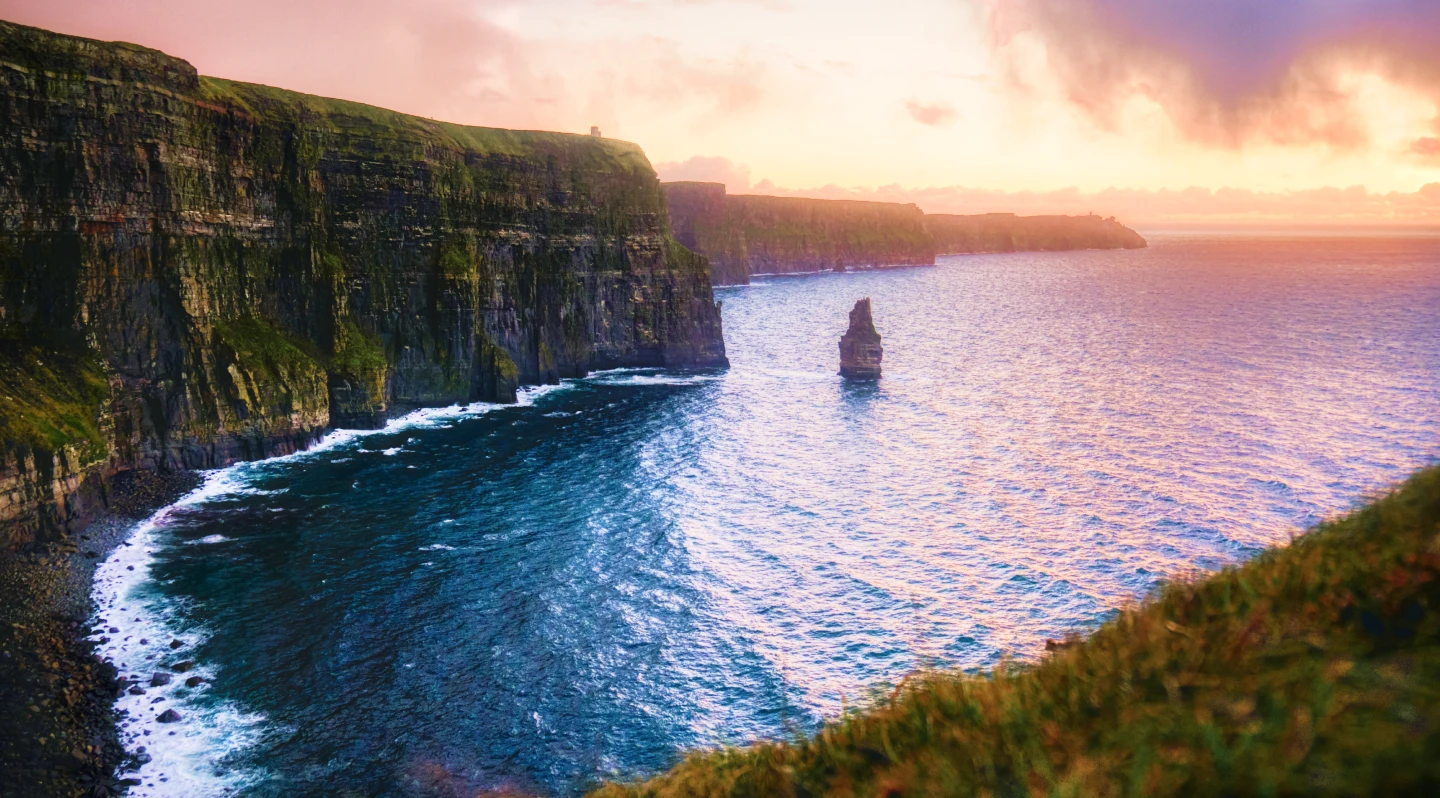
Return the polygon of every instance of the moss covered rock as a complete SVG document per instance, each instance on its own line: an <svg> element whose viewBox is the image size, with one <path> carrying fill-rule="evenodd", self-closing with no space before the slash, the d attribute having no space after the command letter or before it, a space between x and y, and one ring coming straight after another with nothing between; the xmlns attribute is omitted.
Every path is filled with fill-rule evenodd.
<svg viewBox="0 0 1440 798"><path fill-rule="evenodd" d="M619 366L714 366L726 363L719 316L705 264L671 239L662 188L642 151L633 144L587 136L464 127L352 103L201 76L186 62L134 45L98 42L0 22L0 331L9 400L30 410L6 421L1 484L43 485L20 498L0 499L0 524L35 523L53 490L32 455L74 450L77 468L208 468L303 447L329 425L374 426L409 408L481 400L513 401L517 387ZM37 361L93 364L53 379Z"/></svg>

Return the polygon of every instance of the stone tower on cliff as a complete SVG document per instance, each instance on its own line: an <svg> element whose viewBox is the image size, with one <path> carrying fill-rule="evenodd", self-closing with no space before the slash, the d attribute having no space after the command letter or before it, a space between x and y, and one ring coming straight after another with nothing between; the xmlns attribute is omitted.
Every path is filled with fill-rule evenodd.
<svg viewBox="0 0 1440 798"><path fill-rule="evenodd" d="M881 377L881 362L883 355L880 336L873 323L870 298L858 300L849 315L849 328L839 342L841 362L840 374L847 379L860 380L873 380Z"/></svg>

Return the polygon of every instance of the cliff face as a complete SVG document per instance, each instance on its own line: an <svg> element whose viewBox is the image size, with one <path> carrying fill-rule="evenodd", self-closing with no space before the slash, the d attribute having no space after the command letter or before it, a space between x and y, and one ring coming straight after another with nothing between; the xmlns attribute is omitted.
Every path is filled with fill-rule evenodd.
<svg viewBox="0 0 1440 798"><path fill-rule="evenodd" d="M406 408L479 400L512 401L517 387L619 366L717 366L725 363L720 321L704 259L677 245L668 230L664 193L639 147L594 137L462 127L270 88L201 77L184 61L132 45L94 42L0 22L0 549L79 522L104 500L105 476L123 468L205 468L302 448L328 426L374 426Z"/></svg>
<svg viewBox="0 0 1440 798"><path fill-rule="evenodd" d="M1085 216L1041 216L1021 217L1007 212L981 215L925 215L925 225L935 241L938 254L1029 251L1055 251L1089 249L1121 249L1146 248L1147 242L1137 232L1116 222L1113 217Z"/></svg>
<svg viewBox="0 0 1440 798"><path fill-rule="evenodd" d="M1007 213L965 216L923 214L915 205L729 194L722 183L672 182L663 184L675 239L708 258L714 285L748 284L750 275L836 271L933 264L936 254L1093 249L1143 248L1148 245L1141 236L1111 218L1055 216L1021 217Z"/></svg>
<svg viewBox="0 0 1440 798"><path fill-rule="evenodd" d="M923 213L914 205L746 195L727 195L723 184L678 182L664 184L675 236L683 244L709 258L715 285L748 284L750 275L837 271L933 264L935 252L932 238L923 225Z"/></svg>

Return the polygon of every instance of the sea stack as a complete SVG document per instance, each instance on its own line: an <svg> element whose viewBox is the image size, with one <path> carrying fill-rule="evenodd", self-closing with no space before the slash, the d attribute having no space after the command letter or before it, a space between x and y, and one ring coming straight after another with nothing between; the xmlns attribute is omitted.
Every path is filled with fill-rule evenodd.
<svg viewBox="0 0 1440 798"><path fill-rule="evenodd" d="M883 354L881 339L873 323L869 297L857 301L849 315L850 321L849 328L839 342L841 365L840 373L844 378L854 380L875 380L881 376L881 362Z"/></svg>

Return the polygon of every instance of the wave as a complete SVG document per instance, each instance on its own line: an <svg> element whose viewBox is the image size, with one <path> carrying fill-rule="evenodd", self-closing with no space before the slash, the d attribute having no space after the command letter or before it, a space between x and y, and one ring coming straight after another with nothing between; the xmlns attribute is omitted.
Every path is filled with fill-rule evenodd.
<svg viewBox="0 0 1440 798"><path fill-rule="evenodd" d="M189 508L229 497L280 495L287 489L264 490L249 483L278 464L299 462L353 446L352 452L369 452L358 445L369 437L391 435L412 429L439 429L501 409L533 406L540 398L572 387L583 380L567 380L559 384L521 388L514 404L478 403L418 409L373 430L331 430L309 448L289 454L204 472L204 483L174 503L159 510L137 526L126 541L98 566L91 590L96 609L91 624L103 630L92 636L99 656L113 663L128 682L144 693L125 692L116 702L121 742L129 753L147 757L136 775L143 781L127 793L135 798L201 798L230 795L263 779L263 772L233 767L234 755L258 744L268 719L227 702L206 698L209 683L222 676L213 665L197 661L191 670L175 673L169 666L183 660L210 635L205 629L184 623L179 603L148 592L157 550L174 542L170 529L177 516ZM672 383L648 369L623 369L596 373L585 380L618 378L621 384L688 384L695 379L683 377ZM227 543L233 539L216 534L185 542L188 546ZM169 708L180 715L180 720L164 724L158 719ZM421 547L421 551L452 551L451 545L434 544ZM170 683L152 686L154 674L170 675ZM386 455L399 454L401 446L379 450ZM188 687L185 680L198 676L202 683ZM344 462L352 458L342 456L329 462Z"/></svg>
<svg viewBox="0 0 1440 798"><path fill-rule="evenodd" d="M232 468L208 472L201 486L148 518L97 569L92 590L96 609L92 622L105 631L93 635L99 656L113 663L122 675L144 693L126 692L116 701L121 742L129 752L149 757L140 771L142 785L131 788L128 794L137 798L157 798L230 794L258 777L257 773L218 766L227 755L256 743L264 717L223 702L203 701L208 684L217 677L217 670L202 663L184 673L171 670L168 666L189 658L189 653L208 636L204 629L184 626L174 606L146 593L155 552L175 515L183 510L225 496L259 493L241 482ZM177 722L163 723L158 718L171 708L181 715ZM218 543L228 539L214 534L191 543ZM153 685L155 673L171 677L168 684ZM204 682L192 687L185 684L193 676Z"/></svg>

